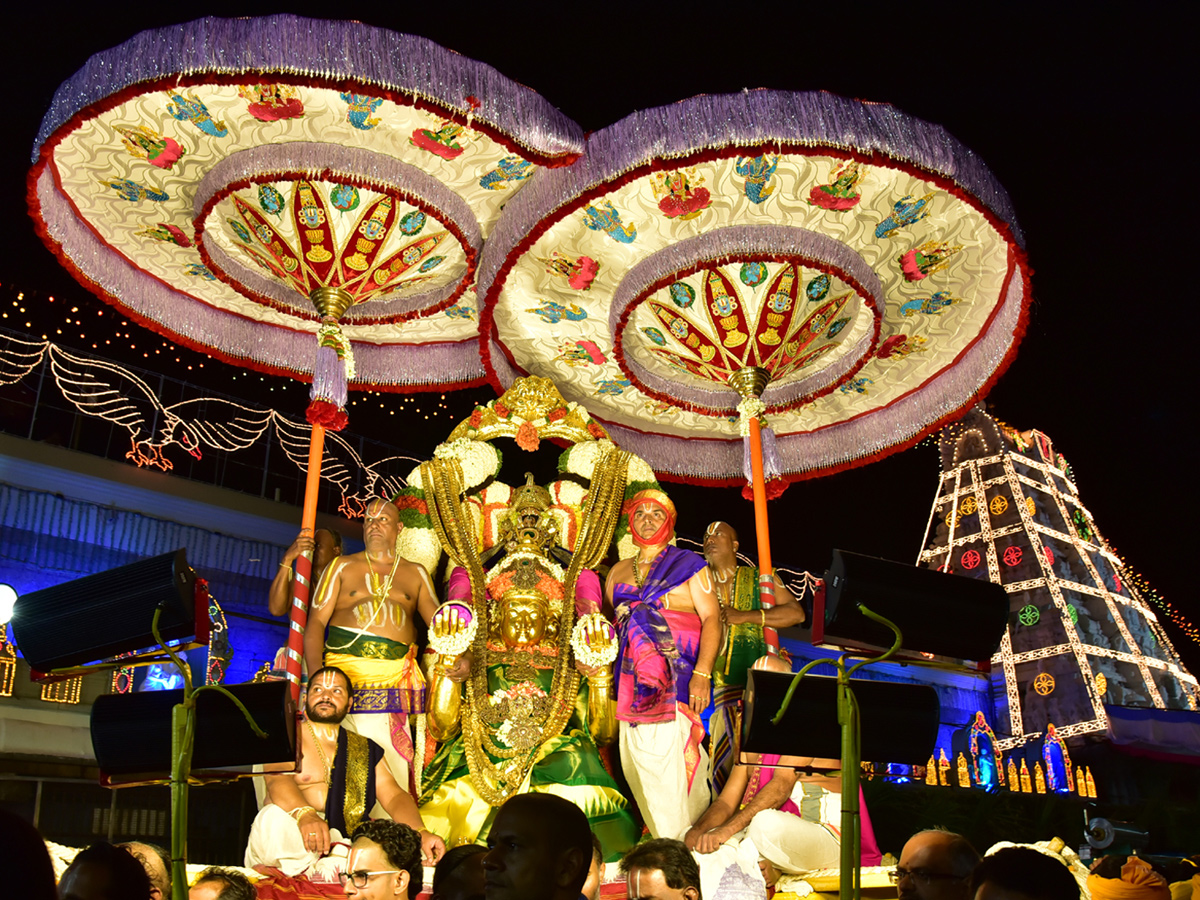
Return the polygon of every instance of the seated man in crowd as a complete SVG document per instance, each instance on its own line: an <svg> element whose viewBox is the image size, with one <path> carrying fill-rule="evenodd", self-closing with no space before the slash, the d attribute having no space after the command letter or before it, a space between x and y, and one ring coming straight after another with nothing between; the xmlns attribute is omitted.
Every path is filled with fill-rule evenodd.
<svg viewBox="0 0 1200 900"><path fill-rule="evenodd" d="M627 853L620 862L620 871L626 875L628 900L702 900L700 874L694 859L683 842L669 839L653 839L640 844Z"/></svg>
<svg viewBox="0 0 1200 900"><path fill-rule="evenodd" d="M341 875L345 895L363 900L409 900L416 897L422 890L422 841L420 835L407 825L379 820L363 822L354 833L347 871Z"/></svg>
<svg viewBox="0 0 1200 900"><path fill-rule="evenodd" d="M793 874L840 865L841 776L825 774L800 774L794 769L840 770L839 760L746 753L746 762L736 764L718 797L685 835L685 844L697 853L703 884L710 895L732 864L750 872L757 866L767 885L774 885L781 874ZM881 858L860 793L862 865L878 865ZM775 657L764 657L754 663L754 668L790 672L789 664Z"/></svg>
<svg viewBox="0 0 1200 900"><path fill-rule="evenodd" d="M149 898L151 889L150 880L142 864L127 851L105 842L98 842L79 852L63 874L58 887L60 900L127 900L131 898Z"/></svg>
<svg viewBox="0 0 1200 900"><path fill-rule="evenodd" d="M190 889L188 896L189 900L256 900L257 892L252 882L244 875L234 870L218 867L210 867L202 872Z"/></svg>
<svg viewBox="0 0 1200 900"><path fill-rule="evenodd" d="M970 896L976 900L1080 900L1080 887L1070 870L1059 860L1029 847L1006 847L984 858L973 870L970 881ZM1132 881L1118 882L1116 889L1108 892L1094 888L1093 876L1089 876L1088 885L1095 900L1105 900L1138 896L1167 898L1171 896L1166 880L1152 871L1149 864L1131 857L1134 869ZM1136 885L1145 885L1149 890L1140 895L1130 890ZM1152 881L1141 880L1144 875L1154 876Z"/></svg>
<svg viewBox="0 0 1200 900"><path fill-rule="evenodd" d="M432 865L446 849L441 839L424 829L414 798L397 784L383 759L383 750L371 740L339 727L349 709L353 693L349 678L337 668L325 667L310 677L303 723L301 727L301 769L297 772L265 775L267 800L252 824L244 865L275 867L290 877L305 873L315 880L332 881L345 867L344 853L331 854L331 849L358 826L377 801L394 821L403 823L420 832L423 852Z"/></svg>
<svg viewBox="0 0 1200 900"><path fill-rule="evenodd" d="M127 851L142 863L151 882L150 900L171 900L171 864L169 855L166 850L158 845L134 841L116 844L116 846Z"/></svg>
<svg viewBox="0 0 1200 900"><path fill-rule="evenodd" d="M462 844L451 849L438 861L432 883L432 900L485 900L485 875L482 865L482 856L487 853L487 848L478 844Z"/></svg>
<svg viewBox="0 0 1200 900"><path fill-rule="evenodd" d="M587 876L593 853L592 837L586 815L574 804L556 795L545 793L527 793L514 796L502 805L488 836L488 852L483 859L485 874L485 895L488 900L578 900Z"/></svg>
<svg viewBox="0 0 1200 900"><path fill-rule="evenodd" d="M961 835L938 829L931 829L917 833L904 845L898 866L892 872L892 878L897 887L899 900L971 900L973 893L971 889L971 874L981 858L974 847Z"/></svg>

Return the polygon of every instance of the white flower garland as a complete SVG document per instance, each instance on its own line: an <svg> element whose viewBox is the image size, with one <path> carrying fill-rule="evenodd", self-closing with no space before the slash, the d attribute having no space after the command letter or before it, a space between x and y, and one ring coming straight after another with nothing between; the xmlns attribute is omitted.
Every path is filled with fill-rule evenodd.
<svg viewBox="0 0 1200 900"><path fill-rule="evenodd" d="M610 440L602 440L580 442L572 446L567 453L566 467L568 472L590 481L596 465L602 457L615 448Z"/></svg>
<svg viewBox="0 0 1200 900"><path fill-rule="evenodd" d="M435 611L429 630L429 644L434 651L445 656L458 657L472 646L478 627L478 619L467 604L457 602L449 602L444 604ZM436 627L441 620L452 615L460 622L466 622L465 628L452 635L438 635Z"/></svg>
<svg viewBox="0 0 1200 900"><path fill-rule="evenodd" d="M434 451L434 457L441 459L458 459L463 472L463 488L469 490L478 486L498 472L500 467L500 458L498 452L491 444L466 438L460 438L452 442L440 444Z"/></svg>
<svg viewBox="0 0 1200 900"><path fill-rule="evenodd" d="M582 617L577 621L572 633L571 644L577 661L590 668L600 668L609 666L615 660L618 650L615 629L601 613L595 612ZM590 627L602 626L611 639L599 649L592 648L584 639L584 633Z"/></svg>

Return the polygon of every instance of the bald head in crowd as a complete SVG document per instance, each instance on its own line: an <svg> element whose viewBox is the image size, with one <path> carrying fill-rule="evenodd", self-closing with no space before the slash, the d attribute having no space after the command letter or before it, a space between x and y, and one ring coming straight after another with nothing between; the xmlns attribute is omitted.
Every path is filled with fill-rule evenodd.
<svg viewBox="0 0 1200 900"><path fill-rule="evenodd" d="M916 834L905 844L896 870L899 900L971 900L970 882L971 874L980 857L974 847L961 835L941 830L926 830Z"/></svg>
<svg viewBox="0 0 1200 900"><path fill-rule="evenodd" d="M586 816L576 805L556 795L540 793L528 793L514 796L501 807L488 836L488 852L483 858L486 900L578 900L588 872L592 856L592 837Z"/></svg>

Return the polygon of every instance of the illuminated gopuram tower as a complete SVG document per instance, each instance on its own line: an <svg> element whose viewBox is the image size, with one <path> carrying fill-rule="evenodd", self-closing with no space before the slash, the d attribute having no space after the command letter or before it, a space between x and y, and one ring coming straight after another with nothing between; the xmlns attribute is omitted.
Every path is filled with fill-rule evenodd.
<svg viewBox="0 0 1200 900"><path fill-rule="evenodd" d="M939 442L942 472L919 564L1001 584L1010 596L1010 622L999 651L992 660L993 710L985 712L995 733L997 755L1031 744L1042 745L1052 724L1059 740L1107 729L1106 706L1195 709L1200 701L1196 678L1184 668L1154 613L1136 591L1081 500L1066 461L1041 431L1018 432L997 422L979 407L942 431Z"/></svg>

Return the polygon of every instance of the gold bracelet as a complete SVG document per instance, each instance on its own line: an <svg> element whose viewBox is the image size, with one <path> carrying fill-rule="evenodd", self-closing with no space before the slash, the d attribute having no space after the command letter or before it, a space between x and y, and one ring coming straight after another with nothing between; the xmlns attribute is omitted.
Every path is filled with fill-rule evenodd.
<svg viewBox="0 0 1200 900"><path fill-rule="evenodd" d="M693 670L693 674L701 677L711 681L713 676L709 673L702 672L698 670Z"/></svg>
<svg viewBox="0 0 1200 900"><path fill-rule="evenodd" d="M765 609L760 609L762 619L761 623L761 627L765 628L766 624L765 617Z"/></svg>
<svg viewBox="0 0 1200 900"><path fill-rule="evenodd" d="M279 565L280 568L285 568L290 569L291 567L291 563L281 562Z"/></svg>
<svg viewBox="0 0 1200 900"><path fill-rule="evenodd" d="M300 806L288 812L288 815L298 822L300 817L310 812L315 813L317 812L313 806Z"/></svg>

